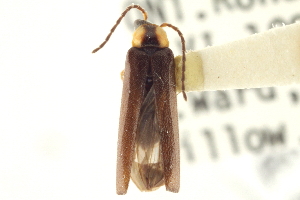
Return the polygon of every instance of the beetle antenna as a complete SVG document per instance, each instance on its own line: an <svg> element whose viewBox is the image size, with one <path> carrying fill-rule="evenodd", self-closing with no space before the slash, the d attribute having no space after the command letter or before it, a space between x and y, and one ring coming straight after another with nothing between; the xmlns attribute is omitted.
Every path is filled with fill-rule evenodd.
<svg viewBox="0 0 300 200"><path fill-rule="evenodd" d="M143 15L145 21L146 19L147 21L148 15L147 17L147 13L141 6L132 4L132 5L127 7L123 12L119 18L116 22L116 23L112 28L110 31L110 32L107 36L105 40L102 44L98 45L100 46L98 47L91 52L94 53L95 53L103 47L107 42L110 38L112 34L115 30L116 28L120 23L123 18L127 13L129 11L133 8L135 8L141 11Z"/></svg>
<svg viewBox="0 0 300 200"><path fill-rule="evenodd" d="M185 56L186 49L185 44L185 40L183 36L183 35L179 29L171 24L165 23L164 23L159 26L161 27L166 27L166 26L171 28L177 32L181 39L182 47L182 75L181 79L182 85L182 91L184 100L187 101L187 96L185 92L185 83L184 85L185 77L185 70L186 54Z"/></svg>

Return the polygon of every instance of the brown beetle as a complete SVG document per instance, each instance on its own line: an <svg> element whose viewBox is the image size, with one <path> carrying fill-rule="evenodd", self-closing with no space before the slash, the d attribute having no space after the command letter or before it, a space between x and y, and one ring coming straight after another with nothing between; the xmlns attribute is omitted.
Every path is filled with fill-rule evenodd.
<svg viewBox="0 0 300 200"><path fill-rule="evenodd" d="M186 95L184 91L185 49L185 43L181 32L175 26L165 23L159 26L151 23L147 21L147 14L145 10L137 5L130 5L122 14L103 43L92 52L94 53L103 47L122 19L130 9L135 8L139 9L144 14L144 20L135 20L136 29L133 35L132 46L127 53L123 84L123 88L119 126L118 145L116 186L117 194L126 194L130 178L141 191L152 191L157 189L164 184L167 191L178 192L180 185L180 162L178 121L176 91L174 55L169 47L169 42L166 34L162 27L166 26L170 27L177 31L181 39L183 47L182 50L183 54L182 59L183 63L182 70L182 92L186 101Z"/></svg>

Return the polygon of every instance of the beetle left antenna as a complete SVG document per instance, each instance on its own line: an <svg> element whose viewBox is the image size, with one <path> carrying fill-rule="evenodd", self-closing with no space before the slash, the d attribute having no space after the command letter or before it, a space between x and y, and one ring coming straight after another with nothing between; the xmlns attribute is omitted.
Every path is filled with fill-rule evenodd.
<svg viewBox="0 0 300 200"><path fill-rule="evenodd" d="M95 53L103 47L107 42L110 38L112 34L115 30L116 28L120 23L123 18L127 13L129 11L133 8L135 8L141 11L143 15L145 21L146 19L147 21L148 15L147 17L147 13L141 6L132 4L132 5L127 7L123 12L119 18L116 22L116 23L112 28L110 31L110 32L107 36L105 40L102 44L98 45L100 46L98 47L91 52L94 53Z"/></svg>
<svg viewBox="0 0 300 200"><path fill-rule="evenodd" d="M186 51L185 44L185 40L183 36L183 35L179 29L171 24L165 23L164 23L159 26L161 27L166 27L166 26L171 28L177 32L181 39L182 47L182 75L181 79L182 85L182 90L183 96L185 101L187 101L187 96L185 92L185 83L184 85L185 77L185 70L186 66L185 68L186 57L185 53Z"/></svg>

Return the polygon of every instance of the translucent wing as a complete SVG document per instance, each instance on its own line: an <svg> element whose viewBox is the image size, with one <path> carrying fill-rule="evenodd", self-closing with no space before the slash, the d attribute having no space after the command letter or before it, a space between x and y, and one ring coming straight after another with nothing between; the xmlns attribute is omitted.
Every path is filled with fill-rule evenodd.
<svg viewBox="0 0 300 200"><path fill-rule="evenodd" d="M132 168L131 177L133 181L141 191L152 191L158 188L164 184L164 175L162 159L161 151L161 147L158 123L157 122L155 104L154 87L152 86L145 99L143 103L142 103L139 121L137 130L135 150L135 155L133 164Z"/></svg>

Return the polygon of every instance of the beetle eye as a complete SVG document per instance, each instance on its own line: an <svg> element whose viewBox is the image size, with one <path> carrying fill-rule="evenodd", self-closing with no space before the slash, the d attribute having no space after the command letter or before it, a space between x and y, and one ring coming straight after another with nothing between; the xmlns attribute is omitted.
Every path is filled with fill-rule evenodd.
<svg viewBox="0 0 300 200"><path fill-rule="evenodd" d="M144 24L151 24L151 23L145 20L142 20L138 19L134 21L134 30L135 30L140 26Z"/></svg>

